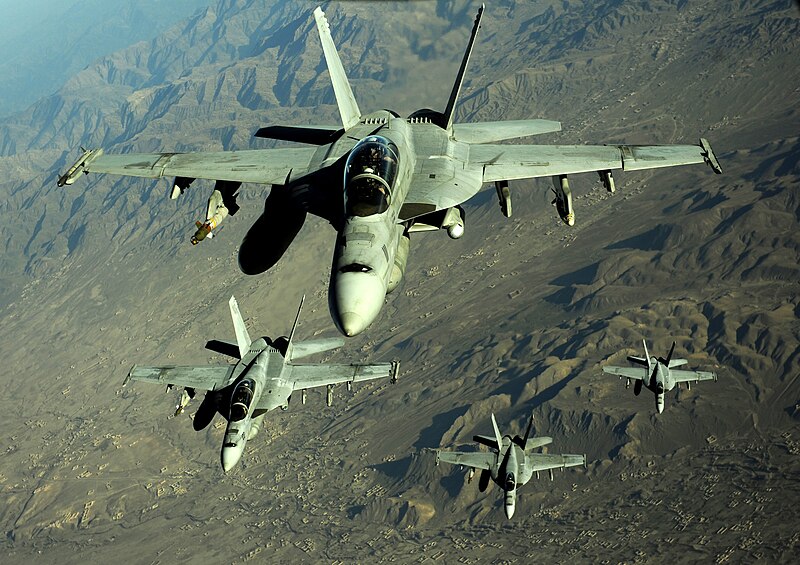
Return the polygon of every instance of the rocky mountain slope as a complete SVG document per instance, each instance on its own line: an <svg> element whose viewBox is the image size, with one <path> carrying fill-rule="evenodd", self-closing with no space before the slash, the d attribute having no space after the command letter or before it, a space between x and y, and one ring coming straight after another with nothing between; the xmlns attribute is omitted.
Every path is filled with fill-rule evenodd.
<svg viewBox="0 0 800 565"><path fill-rule="evenodd" d="M726 172L719 177L703 167L619 176L617 195L607 195L592 176L575 177L577 226L562 226L549 203L549 181L514 183L514 218L503 219L489 190L467 206L467 233L456 242L439 233L414 236L407 275L375 325L330 358L401 360L401 382L340 391L330 410L317 393L284 413L272 414L235 474L224 476L219 468L220 423L196 434L186 417L167 418L175 399L143 385L120 387L131 364L223 362L201 348L206 339L232 336L225 302L235 293L253 333L285 334L302 291L309 296L299 336L335 335L325 299L334 230L312 218L279 265L268 274L247 278L236 269L236 246L259 213L268 188L249 187L240 214L228 221L217 239L194 248L187 243L211 185L193 186L179 207L165 199L168 184L90 176L69 189L56 189L54 180L80 144L114 151L267 147L250 136L259 126L278 123L336 123L337 113L307 3L231 0L218 3L147 45L134 45L75 75L61 91L0 125L2 233L3 358L7 369L0 402L9 439L0 478L5 560L71 563L138 551L146 560L212 562L258 559L316 561L640 561L674 559L795 561L797 512L798 286L800 148L797 107L800 12L788 3L765 0L732 5L723 12L711 1L495 2L488 7L457 116L464 121L541 117L562 120L565 130L536 142L690 142L708 136ZM327 4L335 39L362 108L443 107L477 6L461 2L381 3ZM474 433L488 433L492 411L505 432L519 433L533 410L537 433L554 437L553 452L587 453L590 465L524 486L513 521L505 522L496 489L481 495L457 468L435 467L429 448L467 444ZM654 415L650 396L635 397L599 367L638 351L643 337L654 354L664 354L674 338L692 368L718 371L721 380L668 395L665 414Z"/></svg>

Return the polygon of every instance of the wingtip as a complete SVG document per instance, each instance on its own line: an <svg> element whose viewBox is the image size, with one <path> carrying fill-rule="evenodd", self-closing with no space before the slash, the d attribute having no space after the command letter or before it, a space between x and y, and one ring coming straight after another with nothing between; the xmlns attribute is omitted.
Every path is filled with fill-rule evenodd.
<svg viewBox="0 0 800 565"><path fill-rule="evenodd" d="M130 381L131 380L133 371L137 368L135 364L129 371L129 372L126 376L122 384L122 387L126 387L127 385Z"/></svg>

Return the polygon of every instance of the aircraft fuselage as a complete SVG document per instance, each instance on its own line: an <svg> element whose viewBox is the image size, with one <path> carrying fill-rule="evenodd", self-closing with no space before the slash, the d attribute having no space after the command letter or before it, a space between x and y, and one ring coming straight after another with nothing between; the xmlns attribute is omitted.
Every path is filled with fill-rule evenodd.
<svg viewBox="0 0 800 565"><path fill-rule="evenodd" d="M292 386L281 379L284 365L281 355L262 338L253 342L249 351L234 369L235 381L230 387L230 395L228 421L221 451L221 464L226 473L237 464L241 458L247 441L253 438L259 430L265 413L278 407L287 406L292 390Z"/></svg>
<svg viewBox="0 0 800 565"><path fill-rule="evenodd" d="M517 488L527 483L530 479L533 473L529 465L524 451L516 444L512 442L510 436L503 436L503 448L498 452L497 463L489 469L493 481L504 491L504 511L507 518L511 519L515 511Z"/></svg>
<svg viewBox="0 0 800 565"><path fill-rule="evenodd" d="M380 312L387 292L391 290L390 282L400 240L404 235L405 228L398 218L412 179L416 158L409 124L403 119L392 116L389 112L380 112L379 117L387 122L364 138L352 149L345 165L344 178L344 195L345 221L337 239L332 265L329 300L332 317L340 331L348 336L356 335L370 325Z"/></svg>
<svg viewBox="0 0 800 565"><path fill-rule="evenodd" d="M654 368L650 377L645 383L647 387L655 396L656 407L658 414L663 413L665 406L665 393L673 389L676 383L670 374L670 370L666 365L655 358L650 358Z"/></svg>

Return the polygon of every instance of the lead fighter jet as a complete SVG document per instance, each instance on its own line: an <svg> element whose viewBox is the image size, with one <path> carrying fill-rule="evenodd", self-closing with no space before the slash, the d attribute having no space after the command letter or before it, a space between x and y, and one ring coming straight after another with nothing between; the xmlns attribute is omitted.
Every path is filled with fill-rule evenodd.
<svg viewBox="0 0 800 565"><path fill-rule="evenodd" d="M494 183L503 215L511 217L510 180L552 176L557 212L566 225L575 224L568 174L598 172L607 191L614 192L613 170L631 171L703 163L719 174L722 170L707 140L700 139L699 145L632 146L628 145L503 145L496 142L562 130L560 122L537 119L474 123L453 123L454 111L484 11L481 5L445 111L421 109L404 118L390 109L361 113L333 42L327 18L318 6L313 12L341 118L341 126L275 125L259 129L256 136L317 146L308 147L197 153L105 154L102 149L88 150L58 181L59 186L72 184L83 173L105 173L149 178L174 177L169 194L175 199L197 178L216 180L221 194L234 198L241 182L273 185L263 213L244 238L239 253L239 267L247 274L261 273L272 267L282 256L303 225L308 212L328 220L337 231L329 292L329 305L334 322L343 335L354 336L369 326L380 312L386 295L398 286L405 272L412 232L445 229L454 240L464 234L465 216L461 206L488 183ZM217 217L210 204L207 219Z"/></svg>
<svg viewBox="0 0 800 565"><path fill-rule="evenodd" d="M643 386L655 393L656 409L659 414L663 412L665 405L665 393L671 390L679 383L686 383L689 390L692 382L708 380L718 380L715 373L700 371L672 370L676 367L683 366L689 362L685 359L672 359L676 344L674 340L666 359L659 357L650 357L645 340L643 340L645 357L627 356L628 361L640 366L639 368L631 367L602 366L604 372L626 378L626 388L630 387L630 380L635 379L634 394L638 397Z"/></svg>
<svg viewBox="0 0 800 565"><path fill-rule="evenodd" d="M236 345L214 340L206 344L207 349L238 359L234 365L204 366L161 366L157 367L133 366L122 386L126 386L130 379L167 385L167 390L181 385L184 389L175 414L181 414L198 389L208 391L194 418L193 427L198 431L205 428L219 411L228 421L221 453L221 464L226 473L239 462L246 444L259 432L265 413L279 407L286 410L293 392L301 391L301 402L305 405L307 388L327 386L327 405L331 406L334 384L347 383L348 390L354 382L387 377L396 382L399 366L398 362L381 364L297 364L295 360L342 346L344 342L341 338L323 339L294 343L293 338L300 315L299 310L288 338L279 338L273 341L268 338L251 339L245 326L236 301L232 295L229 304L237 341Z"/></svg>
<svg viewBox="0 0 800 565"><path fill-rule="evenodd" d="M515 511L517 489L528 482L535 472L538 478L539 471L549 470L552 481L552 469L586 465L585 455L562 455L539 453L531 450L553 443L550 437L537 437L529 438L533 423L532 414L524 437L501 436L493 413L491 417L495 437L476 435L473 440L490 448L493 452L466 452L436 451L436 465L441 461L453 464L471 467L467 481L471 482L476 469L482 469L478 485L481 492L485 491L491 478L504 492L504 507L507 518L511 519Z"/></svg>

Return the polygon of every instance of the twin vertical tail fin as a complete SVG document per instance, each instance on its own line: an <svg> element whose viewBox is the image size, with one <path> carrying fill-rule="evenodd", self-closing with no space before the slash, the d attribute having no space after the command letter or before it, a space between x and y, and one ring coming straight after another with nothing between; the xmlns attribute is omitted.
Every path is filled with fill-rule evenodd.
<svg viewBox="0 0 800 565"><path fill-rule="evenodd" d="M670 366L670 362L672 358L676 345L676 341L673 341L671 348L664 362L664 364L668 367Z"/></svg>
<svg viewBox="0 0 800 565"><path fill-rule="evenodd" d="M492 424L496 442L498 446L498 450L502 448L503 443L502 440L502 436L499 431L499 429L494 415L492 412L491 417Z"/></svg>
<svg viewBox="0 0 800 565"><path fill-rule="evenodd" d="M526 449L527 442L531 432L533 425L534 419L533 412L530 417L529 421L524 437L522 438L520 447L521 447L523 451Z"/></svg>
<svg viewBox="0 0 800 565"><path fill-rule="evenodd" d="M302 309L305 299L305 295L303 295L293 324L290 333L288 337L288 341L286 351L285 358L287 362L291 360L293 355L293 340L296 329L297 328Z"/></svg>
<svg viewBox="0 0 800 565"><path fill-rule="evenodd" d="M647 348L646 341L647 340L643 339L643 343L645 355L645 359L647 363L648 373L648 378L651 374L652 370L652 365L650 356Z"/></svg>
<svg viewBox="0 0 800 565"><path fill-rule="evenodd" d="M454 112L456 103L458 99L469 61L475 42L480 25L485 5L481 4L477 14L475 20L469 41L447 105L443 114L443 118L441 126L446 130L450 130L452 126Z"/></svg>
<svg viewBox="0 0 800 565"><path fill-rule="evenodd" d="M240 355L240 358L243 358L249 350L252 341L246 328L236 300L234 296L230 296L229 305L230 309Z"/></svg>
<svg viewBox="0 0 800 565"><path fill-rule="evenodd" d="M361 114L332 38L330 31L330 26L322 9L318 6L313 12L327 66L330 74L333 88L344 129L348 130L360 122ZM445 110L441 116L441 127L448 131L452 128L454 110L459 96L470 58L476 39L485 7L482 3L476 16L470 38Z"/></svg>
<svg viewBox="0 0 800 565"><path fill-rule="evenodd" d="M361 114L335 46L330 31L330 27L324 13L318 6L313 12L334 91L344 129L348 130L359 122Z"/></svg>

